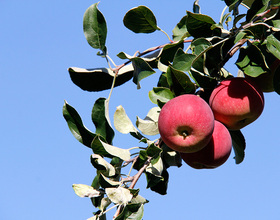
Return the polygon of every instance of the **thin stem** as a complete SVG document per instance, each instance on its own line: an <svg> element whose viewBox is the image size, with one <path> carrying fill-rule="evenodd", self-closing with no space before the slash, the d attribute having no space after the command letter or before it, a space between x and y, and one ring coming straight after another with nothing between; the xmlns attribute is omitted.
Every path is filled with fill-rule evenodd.
<svg viewBox="0 0 280 220"><path fill-rule="evenodd" d="M221 14L220 21L221 25L222 23L222 22L225 11L228 7L229 6L225 6Z"/></svg>
<svg viewBox="0 0 280 220"><path fill-rule="evenodd" d="M160 31L164 33L167 37L169 41L173 43L174 42L165 31L160 28L159 29Z"/></svg>
<svg viewBox="0 0 280 220"><path fill-rule="evenodd" d="M99 217L103 215L113 209L117 207L119 205L117 204L108 209L103 212L102 212L98 215Z"/></svg>

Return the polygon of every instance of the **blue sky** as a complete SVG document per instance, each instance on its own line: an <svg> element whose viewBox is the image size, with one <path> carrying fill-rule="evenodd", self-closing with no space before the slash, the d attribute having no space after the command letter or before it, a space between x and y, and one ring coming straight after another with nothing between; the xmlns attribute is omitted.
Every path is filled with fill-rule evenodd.
<svg viewBox="0 0 280 220"><path fill-rule="evenodd" d="M0 91L1 139L0 170L1 174L0 189L0 220L25 219L31 220L39 219L43 220L52 219L78 220L90 218L95 210L89 199L76 196L72 188L73 183L90 184L95 174L95 170L90 163L91 150L83 146L72 136L62 115L62 107L65 100L79 112L86 126L94 132L94 127L90 118L91 111L94 101L100 97L108 97L109 91L97 93L84 92L72 83L66 69L73 66L86 68L107 67L105 60L96 56L97 50L92 49L86 42L82 28L82 20L85 10L94 2L86 0L82 1L52 1L14 1L0 0L1 43L0 48ZM135 187L141 188L140 194L150 201L145 207L144 219L189 219L196 220L213 219L218 220L277 219L279 215L280 191L279 187L280 177L279 171L280 139L278 130L280 119L279 113L280 97L274 93L266 93L265 98L265 110L257 121L242 130L247 142L245 161L239 165L234 164L234 153L224 165L214 170L195 170L185 165L180 168L169 168L170 177L168 195L161 196L147 189L144 175ZM147 35L143 34L136 35L125 28L122 23L123 16L130 8L140 5L146 5L153 11L158 21L158 26L171 35L175 25L188 10L192 10L192 1L100 1L99 8L107 20L108 30L107 47L110 55L118 65L123 62L114 56L121 51L131 54L168 42L166 36L159 32ZM158 73L149 78L142 80L142 90L137 90L135 84L129 82L113 91L110 106L111 118L117 106L122 105L133 122L136 120L136 116L143 118L154 105L148 100L148 92L157 83ZM219 0L212 1L200 0L202 13L210 15L217 21L224 6L223 2ZM116 132L115 146L129 148L138 144L136 139ZM237 71L233 60L226 66L234 75Z"/></svg>

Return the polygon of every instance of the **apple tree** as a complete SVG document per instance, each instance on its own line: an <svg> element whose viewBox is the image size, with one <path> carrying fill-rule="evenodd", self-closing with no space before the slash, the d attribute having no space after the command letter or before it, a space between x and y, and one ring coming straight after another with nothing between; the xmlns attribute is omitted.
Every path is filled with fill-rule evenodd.
<svg viewBox="0 0 280 220"><path fill-rule="evenodd" d="M151 140L150 136L161 134L159 130L158 121L161 111L169 101L185 95L195 95L205 102L220 125L227 128L217 128L221 132L214 132L212 126L211 131L212 138L221 139L227 138L227 148L223 162L211 167L194 165L193 168L216 168L225 162L231 149L235 152L235 164L239 164L244 160L245 138L240 129L256 120L261 113L263 106L263 92L275 92L280 94L280 2L276 0L224 0L225 8L221 13L221 19L217 22L207 15L201 14L198 0L195 0L192 10L186 9L186 13L174 27L171 37L157 25L157 20L151 9L143 5L132 8L123 17L123 25L136 34L150 34L156 31L160 31L168 37L168 43L149 48L142 52L136 52L133 56L121 51L116 55L124 63L118 66L108 53L106 45L107 31L107 26L105 18L98 7L98 3L93 4L85 11L83 19L83 31L89 45L98 51L97 55L105 59L108 63L107 67L94 67L90 69L71 67L68 70L72 82L83 90L89 92L96 92L108 90L108 98L99 97L93 105L91 117L96 130L92 131L86 128L78 112L69 104L65 101L63 108L63 115L71 132L79 142L93 151L90 157L91 163L96 170L96 175L91 185L73 184L73 188L78 197L89 197L95 209L94 216L88 219L93 220L104 220L108 211L115 210L114 219L142 219L144 211L144 205L149 201L141 195L140 189L135 187L137 182L142 175L146 176L147 188L155 192L163 195L167 193L169 175L167 170L171 166L181 167L183 158L191 163L209 159L210 155L209 150L205 150L202 158L195 160L201 149L195 152L180 152L170 144L166 144L161 137L156 140ZM154 106L144 119L137 117L135 124L130 120L121 104L116 109L113 120L109 118L109 105L111 94L115 87L123 86L127 83L135 83L135 89L141 89L141 80L153 74L158 74L158 82L150 91L148 95ZM243 126L230 127L230 123L236 120L244 122L245 118L237 119L237 107L239 103L234 102L236 95L236 91L241 91L242 100L248 96L247 103L240 104L248 107L258 99L262 101L258 115L251 121ZM113 145L113 141L116 131L134 137L137 144L141 142L145 147L125 149ZM225 92L220 101L229 105L225 111L233 110L232 120L218 112L221 104L212 103L218 98L221 93L215 91L222 86ZM232 58L237 53L236 65L239 69L238 73L232 73L223 66ZM246 109L246 118L255 113L255 107ZM184 129L180 138L185 140L189 136L189 132ZM237 77L239 81L231 92L229 86ZM164 116L175 120L181 109L175 114ZM166 131L173 122L168 122L164 126ZM130 169L128 173L122 173L125 167ZM195 111L188 113L195 117ZM248 83L250 89L245 89ZM240 13L241 6L244 13ZM214 118L211 122L214 127ZM180 108L180 103L175 105ZM215 98L211 97L215 92ZM258 95L249 96L253 93ZM232 108L231 102L235 103Z"/></svg>

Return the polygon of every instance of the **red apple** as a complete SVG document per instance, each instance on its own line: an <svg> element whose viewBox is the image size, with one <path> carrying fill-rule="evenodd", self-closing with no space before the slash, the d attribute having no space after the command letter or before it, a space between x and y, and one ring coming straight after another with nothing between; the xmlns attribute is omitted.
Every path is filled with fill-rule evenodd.
<svg viewBox="0 0 280 220"><path fill-rule="evenodd" d="M159 132L163 141L167 146L176 151L181 152L195 152L200 150L208 144L211 138L213 132L214 126L214 117L211 109L207 103L201 98L195 95L191 94L186 94L174 98L169 101L163 106L159 115L158 124Z"/></svg>
<svg viewBox="0 0 280 220"><path fill-rule="evenodd" d="M209 169L218 167L225 163L229 157L231 152L232 146L232 142L230 134L227 128L221 123L215 120L215 124L213 134L212 133L212 138L208 144L201 150L197 152L193 153L181 153L181 156L184 161L190 166L194 168L199 169L207 168Z"/></svg>
<svg viewBox="0 0 280 220"><path fill-rule="evenodd" d="M246 126L256 120L261 114L263 110L264 106L264 100L263 93L260 88L253 84L246 78L237 77L222 81L212 92L209 100L209 104L214 114L215 119L223 123L228 129L233 130L238 130Z"/></svg>

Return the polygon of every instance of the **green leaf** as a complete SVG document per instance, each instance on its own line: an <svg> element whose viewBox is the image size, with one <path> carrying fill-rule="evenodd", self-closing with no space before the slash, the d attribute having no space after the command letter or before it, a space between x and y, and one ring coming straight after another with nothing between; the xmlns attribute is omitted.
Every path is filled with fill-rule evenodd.
<svg viewBox="0 0 280 220"><path fill-rule="evenodd" d="M170 89L173 93L174 91L175 96L178 96L184 94L193 94L195 91L195 86L193 82L191 82L190 77L189 79L188 75L181 71L179 71L170 66L167 71L167 80L170 86Z"/></svg>
<svg viewBox="0 0 280 220"><path fill-rule="evenodd" d="M275 92L280 95L280 68L278 67L275 71L274 73L273 84Z"/></svg>
<svg viewBox="0 0 280 220"><path fill-rule="evenodd" d="M153 175L153 174L146 172L146 176L148 184L147 183L147 188L150 188L151 190L160 194L163 195L167 194L167 189L168 185L169 175L165 168L162 172L162 176Z"/></svg>
<svg viewBox="0 0 280 220"><path fill-rule="evenodd" d="M169 166L174 166L181 167L182 165L182 160L180 155L181 154L171 149L165 144L164 143L161 147L162 151L162 156L163 162L166 168L171 167Z"/></svg>
<svg viewBox="0 0 280 220"><path fill-rule="evenodd" d="M78 141L88 147L91 147L91 143L92 141L96 136L95 134L90 131L84 126L81 118L76 110L65 101L63 108L63 116L65 119L71 132Z"/></svg>
<svg viewBox="0 0 280 220"><path fill-rule="evenodd" d="M256 15L267 10L270 0L255 0L252 4L250 8L247 13L246 20L248 22L250 22L255 16Z"/></svg>
<svg viewBox="0 0 280 220"><path fill-rule="evenodd" d="M245 49L246 48L241 48L240 51L239 56L236 62L236 64L238 67L240 69L247 75L251 76L256 77L260 75L268 70L265 59L261 51L258 47L253 44L247 43L250 45Z"/></svg>
<svg viewBox="0 0 280 220"><path fill-rule="evenodd" d="M117 157L123 160L124 161L130 160L130 154L129 150L121 148L116 147L108 144L100 140L100 141L104 148L106 152L114 157Z"/></svg>
<svg viewBox="0 0 280 220"><path fill-rule="evenodd" d="M235 157L234 157L236 164L240 164L244 159L245 155L245 150L246 144L245 139L243 135L240 130L234 131L231 130L230 133L232 140L233 148L235 153Z"/></svg>
<svg viewBox="0 0 280 220"><path fill-rule="evenodd" d="M123 107L122 106L118 106L114 114L114 125L117 130L121 133L126 134L133 132L134 133L138 132L137 127L136 129L127 115Z"/></svg>
<svg viewBox="0 0 280 220"><path fill-rule="evenodd" d="M111 203L111 202L107 196L106 198L102 198L101 203L99 207L99 208L103 213Z"/></svg>
<svg viewBox="0 0 280 220"><path fill-rule="evenodd" d="M121 205L129 203L132 200L133 196L130 192L130 190L122 187L119 187L115 188L106 188L105 191L108 197L113 203Z"/></svg>
<svg viewBox="0 0 280 220"><path fill-rule="evenodd" d="M264 40L266 38L267 34L268 30L269 32L269 27L267 27L267 24L261 23L257 24L253 24L255 25L249 27L243 30L246 32L251 35L253 35L255 39Z"/></svg>
<svg viewBox="0 0 280 220"><path fill-rule="evenodd" d="M68 70L71 79L73 83L82 89L86 91L100 91L110 89L112 86L113 81L115 74L111 69L107 68L101 68L87 69L75 67L70 67ZM115 87L119 86L132 79L133 75L134 68L133 68L132 64L125 66L119 70L115 83Z"/></svg>
<svg viewBox="0 0 280 220"><path fill-rule="evenodd" d="M159 100L164 103L165 103L172 99L173 97L174 99L174 96L170 89L168 88L160 87L156 87L154 88L152 89L154 90L149 91L149 97L151 101L155 104L157 104L157 100Z"/></svg>
<svg viewBox="0 0 280 220"><path fill-rule="evenodd" d="M153 175L161 177L159 176L161 176L164 169L164 165L162 160L161 157L158 157L156 160L156 162L151 162L146 169L146 172L153 174Z"/></svg>
<svg viewBox="0 0 280 220"><path fill-rule="evenodd" d="M112 188L119 187L122 183L118 181L113 180L108 178L104 175L101 173L99 177L99 183L102 188Z"/></svg>
<svg viewBox="0 0 280 220"><path fill-rule="evenodd" d="M96 154L92 154L90 160L91 158L91 163L97 170L101 172L106 176L111 177L117 174L115 168L102 157L101 156Z"/></svg>
<svg viewBox="0 0 280 220"><path fill-rule="evenodd" d="M154 107L149 111L147 115L144 119L144 120L140 118L137 115L137 118L136 125L141 132L145 135L155 135L159 134L158 127L158 120L160 109L159 107Z"/></svg>
<svg viewBox="0 0 280 220"><path fill-rule="evenodd" d="M179 71L188 72L191 68L193 60L197 57L196 56L192 54L188 54L184 52L180 47L174 57L173 64L173 68L179 70Z"/></svg>
<svg viewBox="0 0 280 220"><path fill-rule="evenodd" d="M91 5L86 11L83 18L83 26L84 34L90 46L96 49L101 49L99 50L105 51L106 50L105 45L107 34L107 27L105 19L103 15L98 9L97 7L99 3L94 3L96 4Z"/></svg>
<svg viewBox="0 0 280 220"><path fill-rule="evenodd" d="M174 57L180 47L182 50L184 47L183 41L180 41L176 43L169 44L163 47L162 52L160 56L160 62L165 65L168 66L173 62Z"/></svg>
<svg viewBox="0 0 280 220"><path fill-rule="evenodd" d="M114 131L112 128L109 117L109 113L108 100L107 100L104 98L100 98L96 100L92 110L92 120L96 128L96 134L100 135L100 136L104 137L107 142L107 143L111 144L114 136Z"/></svg>
<svg viewBox="0 0 280 220"><path fill-rule="evenodd" d="M210 37L216 35L216 36L220 36L221 35L221 31L219 28L215 28L213 31L211 28L214 23L215 25L215 21L210 17L206 15L200 14L190 13L192 12L187 11L187 16L188 14L187 21L187 29L190 35L196 38L203 37Z"/></svg>
<svg viewBox="0 0 280 220"><path fill-rule="evenodd" d="M134 196L130 203L131 204L144 204L150 202L143 197L139 195L138 194L135 198Z"/></svg>
<svg viewBox="0 0 280 220"><path fill-rule="evenodd" d="M119 148L108 144L104 142L103 138L100 136L96 136L93 140L91 146L92 149L94 153L105 157L112 158L117 157L125 161L130 159L130 152L126 149Z"/></svg>
<svg viewBox="0 0 280 220"><path fill-rule="evenodd" d="M134 8L133 8L126 13L123 20L124 25L130 30L136 33L151 33L159 29L157 26L157 22L155 17L153 13L150 9L145 6L139 6Z"/></svg>
<svg viewBox="0 0 280 220"><path fill-rule="evenodd" d="M90 186L83 184L73 184L72 186L76 194L80 197L87 197L91 198L100 196L101 195L100 191L99 191L95 189L91 186Z"/></svg>
<svg viewBox="0 0 280 220"><path fill-rule="evenodd" d="M144 208L143 204L130 204L126 205L120 214L113 220L142 220L144 213Z"/></svg>
<svg viewBox="0 0 280 220"><path fill-rule="evenodd" d="M271 54L272 53L276 58L280 59L280 42L275 36L271 35L270 34L267 38L267 48Z"/></svg>
<svg viewBox="0 0 280 220"><path fill-rule="evenodd" d="M172 31L173 35L172 36L174 41L179 41L188 37L190 37L190 33L189 35L186 24L187 20L187 16L184 16L180 21L175 27Z"/></svg>
<svg viewBox="0 0 280 220"><path fill-rule="evenodd" d="M131 59L133 67L134 67L133 81L137 86L138 90L139 89L141 88L140 83L141 80L155 73L155 70L142 58L136 57Z"/></svg>
<svg viewBox="0 0 280 220"><path fill-rule="evenodd" d="M193 12L196 13L200 14L201 12L200 11L199 0L195 0L195 2L193 4Z"/></svg>

